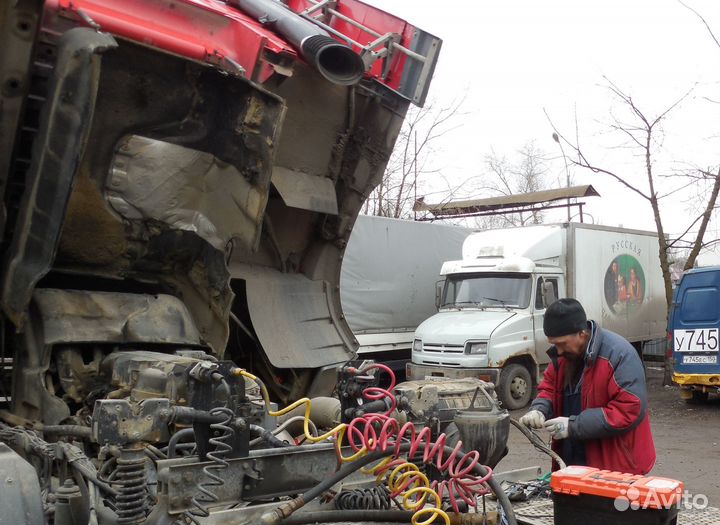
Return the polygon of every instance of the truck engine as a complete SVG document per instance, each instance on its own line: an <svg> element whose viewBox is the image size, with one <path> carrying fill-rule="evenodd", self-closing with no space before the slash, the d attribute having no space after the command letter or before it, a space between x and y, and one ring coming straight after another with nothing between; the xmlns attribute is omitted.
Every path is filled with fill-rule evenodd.
<svg viewBox="0 0 720 525"><path fill-rule="evenodd" d="M61 397L71 412L58 425L27 421L4 411L0 425L0 463L6 484L2 504L4 514L20 523L84 524L285 523L295 512L310 504L310 512L298 512L292 523L310 523L332 517L343 521L414 520L419 513L451 523L459 522L479 495L500 491L489 466L480 464L480 456L493 465L504 455L510 416L498 408L492 385L478 380L410 382L395 390L391 370L380 363L350 361L339 370L338 397L303 398L281 410L271 400L261 379L229 361L219 360L201 349L188 347L172 353L124 349L89 354L72 348L58 349L56 362ZM438 500L430 508L407 498L420 489ZM461 438L478 450L465 453L460 440L439 432L456 424ZM380 485L357 473L371 464L370 474L388 480ZM379 374L387 372L391 378L389 389L381 388ZM405 501L403 510L391 510L391 501L399 496ZM478 519L461 523L482 523L487 514L473 514ZM331 500L311 505L322 495ZM339 493L331 490L339 482L344 482Z"/></svg>
<svg viewBox="0 0 720 525"><path fill-rule="evenodd" d="M393 478L389 485L343 490L337 518L359 522L354 510L409 520L420 511L449 523L485 494L498 490L490 467L442 431L453 424L458 435L497 434L497 446L486 454L495 463L504 453L505 415L498 411L491 389L480 381L439 391L436 385L413 385L394 392L392 372L379 364L352 362L357 344L339 308L339 278L344 248L362 204L381 177L410 103L423 104L442 41L395 17L357 1L263 0L18 0L0 5L0 204L0 283L0 471L3 485L0 512L3 522L32 525L290 523L294 514L369 464L378 478ZM389 509L391 497L408 503L400 510ZM435 498L431 511L422 509L427 498Z"/></svg>

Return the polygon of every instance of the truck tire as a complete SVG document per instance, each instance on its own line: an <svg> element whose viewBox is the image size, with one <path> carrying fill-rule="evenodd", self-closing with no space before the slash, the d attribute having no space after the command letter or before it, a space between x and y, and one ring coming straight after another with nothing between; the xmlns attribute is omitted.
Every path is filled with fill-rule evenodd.
<svg viewBox="0 0 720 525"><path fill-rule="evenodd" d="M531 401L533 385L530 373L524 365L513 363L504 367L501 373L497 392L503 407L509 410L516 410L524 407Z"/></svg>
<svg viewBox="0 0 720 525"><path fill-rule="evenodd" d="M687 404L693 404L697 405L707 403L709 396L708 392L705 392L697 390L692 390L692 397L686 399Z"/></svg>

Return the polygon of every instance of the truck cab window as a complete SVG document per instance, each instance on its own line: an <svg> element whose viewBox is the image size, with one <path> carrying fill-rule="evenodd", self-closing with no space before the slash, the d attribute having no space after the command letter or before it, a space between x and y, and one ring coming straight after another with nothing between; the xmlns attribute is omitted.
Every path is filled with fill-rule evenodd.
<svg viewBox="0 0 720 525"><path fill-rule="evenodd" d="M448 277L444 295L441 307L474 307L525 308L529 305L532 286L530 274L511 274L493 273L491 274L460 274Z"/></svg>

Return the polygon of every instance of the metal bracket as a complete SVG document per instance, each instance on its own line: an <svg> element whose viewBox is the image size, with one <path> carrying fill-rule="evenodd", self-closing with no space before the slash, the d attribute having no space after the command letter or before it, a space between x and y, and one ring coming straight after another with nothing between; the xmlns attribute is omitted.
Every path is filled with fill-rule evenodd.
<svg viewBox="0 0 720 525"><path fill-rule="evenodd" d="M247 501L260 501L282 496L300 493L311 488L336 470L337 464L334 444L322 444L275 449L252 450L249 457L229 459L227 468L223 472L223 484L213 488L218 505L235 503L240 499ZM158 461L158 477L160 489L167 498L169 514L177 514L191 508L191 499L197 494L197 485L204 480L206 475L203 469L212 462L199 462L195 457L164 460ZM349 454L349 449L343 452Z"/></svg>
<svg viewBox="0 0 720 525"><path fill-rule="evenodd" d="M315 20L319 20L324 23L328 23L330 19L331 14L330 10L336 10L337 6L337 0L322 0L316 3L312 6L298 14L302 15L310 15L318 11L322 11L322 15Z"/></svg>
<svg viewBox="0 0 720 525"><path fill-rule="evenodd" d="M395 45L399 45L402 39L401 35L397 33L387 33L364 47L361 52L361 57L365 66L368 71L378 59L383 59L383 67L381 77L385 80L390 70L391 61L396 49Z"/></svg>
<svg viewBox="0 0 720 525"><path fill-rule="evenodd" d="M212 52L206 52L206 62L215 66L227 73L238 77L245 78L246 74L245 68L237 62L229 57L219 52L217 49Z"/></svg>
<svg viewBox="0 0 720 525"><path fill-rule="evenodd" d="M131 403L126 400L96 400L92 418L92 425L93 439L99 444L111 443L118 445L124 445L129 443L143 441L156 443L165 442L169 439L167 425L162 419L162 414L170 408L169 399L147 399L139 403Z"/></svg>

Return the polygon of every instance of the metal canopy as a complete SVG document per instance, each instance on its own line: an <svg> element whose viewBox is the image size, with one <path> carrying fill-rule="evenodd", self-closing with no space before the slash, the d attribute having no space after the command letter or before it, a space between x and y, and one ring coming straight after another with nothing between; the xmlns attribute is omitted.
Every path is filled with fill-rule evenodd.
<svg viewBox="0 0 720 525"><path fill-rule="evenodd" d="M535 205L572 198L600 196L598 192L590 185L583 185L564 188L554 189L528 193L471 200L453 201L437 204L426 204L420 200L416 201L413 210L417 212L428 212L436 217L499 212L499 211L514 212L532 211L538 209Z"/></svg>

